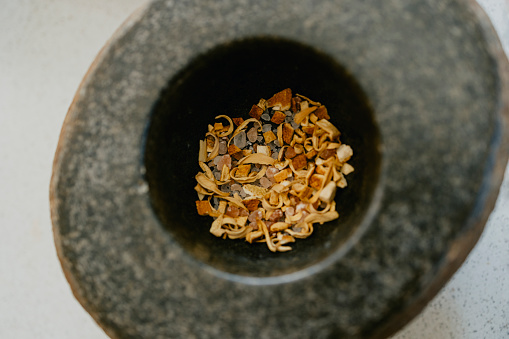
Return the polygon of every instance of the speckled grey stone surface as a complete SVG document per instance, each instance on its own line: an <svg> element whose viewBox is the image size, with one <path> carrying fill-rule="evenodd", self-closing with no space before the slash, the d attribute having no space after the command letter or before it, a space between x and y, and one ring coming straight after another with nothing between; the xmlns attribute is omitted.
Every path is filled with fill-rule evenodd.
<svg viewBox="0 0 509 339"><path fill-rule="evenodd" d="M500 56L500 47L484 18L477 16L471 3L456 1L259 1L156 1L133 16L104 49L86 77L67 116L56 156L51 188L51 204L56 244L62 265L76 297L110 336L117 338L293 338L381 337L397 329L415 314L457 268L475 242L493 206L507 160L508 142L508 88L507 61ZM371 100L382 136L383 171L379 186L380 197L374 198L368 230L346 255L330 259L313 273L271 281L226 278L192 257L161 226L152 209L144 176L142 147L152 106L166 82L194 57L219 44L235 39L263 35L273 35L308 44L332 56L353 73Z"/></svg>

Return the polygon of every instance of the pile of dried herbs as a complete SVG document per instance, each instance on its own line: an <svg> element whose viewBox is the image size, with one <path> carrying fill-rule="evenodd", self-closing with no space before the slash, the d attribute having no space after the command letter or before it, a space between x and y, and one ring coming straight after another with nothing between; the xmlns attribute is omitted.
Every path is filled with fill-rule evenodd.
<svg viewBox="0 0 509 339"><path fill-rule="evenodd" d="M197 184L195 188L199 197L196 206L199 214L213 216L210 232L219 238L244 239L250 243L264 241L272 252L292 250L288 244L298 238L306 238L312 234L314 223L322 223L338 218L334 199L337 187L343 188L348 185L344 176L355 170L347 162L353 154L352 147L341 143L339 130L329 122L330 117L325 106L299 94L293 97L290 89L285 89L267 100L261 99L258 104L252 106L247 120L221 115L216 117L217 122L209 126L204 139L200 140L199 165L203 171L196 175Z"/></svg>

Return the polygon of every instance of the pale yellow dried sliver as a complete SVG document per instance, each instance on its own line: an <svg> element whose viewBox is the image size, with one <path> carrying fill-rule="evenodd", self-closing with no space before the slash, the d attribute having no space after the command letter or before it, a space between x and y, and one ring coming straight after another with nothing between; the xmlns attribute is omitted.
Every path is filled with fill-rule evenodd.
<svg viewBox="0 0 509 339"><path fill-rule="evenodd" d="M227 230L225 231L230 239L236 239L245 238L247 234L251 232L252 231L252 227L248 226L235 231L229 230Z"/></svg>
<svg viewBox="0 0 509 339"><path fill-rule="evenodd" d="M215 158L219 153L219 141L218 137L214 134L210 132L206 133L206 136L211 135L215 140L215 142L212 150L206 160L206 162L207 162Z"/></svg>
<svg viewBox="0 0 509 339"><path fill-rule="evenodd" d="M287 223L293 224L297 222L302 218L303 214L300 210L299 212L298 212L292 216L286 216L285 221Z"/></svg>
<svg viewBox="0 0 509 339"><path fill-rule="evenodd" d="M305 96L298 94L295 95L303 99L304 99L313 105L317 106L321 106L321 103L319 102L314 101Z"/></svg>
<svg viewBox="0 0 509 339"><path fill-rule="evenodd" d="M260 99L257 105L259 107L263 110L265 111L267 108L267 100L266 100L262 98L263 99Z"/></svg>
<svg viewBox="0 0 509 339"><path fill-rule="evenodd" d="M249 118L251 119L244 120L235 130L229 140L227 146L229 146L234 137L244 129L249 123L253 122L258 123L259 126L258 131L260 131L262 130L262 126L260 121L259 120L254 118Z"/></svg>
<svg viewBox="0 0 509 339"><path fill-rule="evenodd" d="M209 195L213 195L214 193L215 192L210 192L204 188L199 184L197 184L194 188L197 193L200 194L207 196Z"/></svg>
<svg viewBox="0 0 509 339"><path fill-rule="evenodd" d="M263 232L265 236L265 240L270 251L275 252L277 251L277 248L272 241L272 239L271 239L267 228L265 224L262 220L258 219L257 218L256 222L258 226Z"/></svg>
<svg viewBox="0 0 509 339"><path fill-rule="evenodd" d="M273 165L276 161L276 160L266 155L258 153L254 153L254 154L249 155L239 160L238 165L245 164L256 164L269 165Z"/></svg>
<svg viewBox="0 0 509 339"><path fill-rule="evenodd" d="M214 183L219 187L221 185L227 184L231 182L231 180L230 179L225 181L221 181L216 179L214 179Z"/></svg>
<svg viewBox="0 0 509 339"><path fill-rule="evenodd" d="M220 181L225 182L231 179L229 174L230 170L229 170L228 166L224 165L223 166L221 173Z"/></svg>
<svg viewBox="0 0 509 339"><path fill-rule="evenodd" d="M246 206L242 203L242 200L238 193L235 193L233 197L227 196L222 196L218 198L224 199L228 201L238 207L243 209L247 210Z"/></svg>
<svg viewBox="0 0 509 339"><path fill-rule="evenodd" d="M234 180L241 184L247 183L251 183L259 179L265 175L267 168L268 167L264 165L259 172L251 172L249 176L247 177L236 177L235 174L237 170L237 167L233 168L230 173L230 177ZM256 175L253 174L256 173Z"/></svg>
<svg viewBox="0 0 509 339"><path fill-rule="evenodd" d="M301 123L299 124L304 127L308 127L310 125L310 115L312 114L314 113L311 113L311 114L305 117Z"/></svg>
<svg viewBox="0 0 509 339"><path fill-rule="evenodd" d="M315 213L320 214L335 210L335 201L333 200L332 199L331 203L327 203L323 210L316 210L312 204L309 205L310 214L311 213Z"/></svg>
<svg viewBox="0 0 509 339"><path fill-rule="evenodd" d="M225 230L220 226L222 226L222 222L223 216L221 215L218 217L212 222L210 230L209 229L210 233L211 233L217 237L218 237L222 236L225 232Z"/></svg>
<svg viewBox="0 0 509 339"><path fill-rule="evenodd" d="M229 194L230 193L220 191L216 184L208 178L205 174L200 172L195 177L196 181L204 188L209 191L213 192L221 196L228 196Z"/></svg>
<svg viewBox="0 0 509 339"><path fill-rule="evenodd" d="M309 182L311 177L313 174L315 167L316 167L315 164L311 163L309 167L308 171L305 178L305 182L306 186L309 186Z"/></svg>
<svg viewBox="0 0 509 339"><path fill-rule="evenodd" d="M290 146L286 145L282 147L281 147L278 154L278 162L281 162L283 159L285 151L285 148L287 148Z"/></svg>
<svg viewBox="0 0 509 339"><path fill-rule="evenodd" d="M220 201L219 204L218 211L223 214L225 213L227 206L227 202L225 201Z"/></svg>
<svg viewBox="0 0 509 339"><path fill-rule="evenodd" d="M325 119L321 119L316 122L316 125L327 132L332 140L333 140L338 137L339 137L340 133L338 129L329 121Z"/></svg>
<svg viewBox="0 0 509 339"><path fill-rule="evenodd" d="M330 142L329 144L328 142L327 149L335 149L340 147L341 145L341 143L336 143Z"/></svg>
<svg viewBox="0 0 509 339"><path fill-rule="evenodd" d="M224 137L229 135L233 132L234 128L234 124L232 120L229 116L225 115L219 115L215 117L215 119L224 118L229 121L229 129L225 132L219 132L216 134L220 137Z"/></svg>
<svg viewBox="0 0 509 339"><path fill-rule="evenodd" d="M274 246L276 246L276 250L279 252L286 252L291 250L293 249L289 246L281 246L281 242L279 242Z"/></svg>
<svg viewBox="0 0 509 339"><path fill-rule="evenodd" d="M277 251L283 252L291 250L291 247L287 246L281 246L286 244L295 242L295 238L290 235L284 234L280 232L278 232L275 240L274 243L276 245Z"/></svg>
<svg viewBox="0 0 509 339"><path fill-rule="evenodd" d="M207 149L206 140L200 140L199 143L199 159L198 157L199 162L205 162L207 159Z"/></svg>
<svg viewBox="0 0 509 339"><path fill-rule="evenodd" d="M264 235L263 231L253 231L246 235L246 241L248 241L250 243L252 243L254 239L255 240L263 236L265 236Z"/></svg>
<svg viewBox="0 0 509 339"><path fill-rule="evenodd" d="M336 166L334 166L333 169L333 181L335 182L339 181L342 177L342 173L337 170Z"/></svg>
<svg viewBox="0 0 509 339"><path fill-rule="evenodd" d="M322 140L317 136L313 135L312 140L313 145L313 149L319 153L325 149L327 145L321 145L323 144L323 140ZM325 136L327 136L326 134Z"/></svg>
<svg viewBox="0 0 509 339"><path fill-rule="evenodd" d="M305 140L307 137L306 133L304 132L300 129L296 129L295 132L296 134L302 138L302 140Z"/></svg>
<svg viewBox="0 0 509 339"><path fill-rule="evenodd" d="M297 144L301 144L306 140L300 136L296 134L294 134L292 140L290 144L290 146L294 147Z"/></svg>
<svg viewBox="0 0 509 339"><path fill-rule="evenodd" d="M270 211L281 208L283 205L283 199L279 199L278 204L274 206L269 203L264 197L261 201L262 201L262 205L265 210L270 210Z"/></svg>
<svg viewBox="0 0 509 339"><path fill-rule="evenodd" d="M289 198L287 193L283 194L281 194L282 199L284 206L291 206L292 204L290 198Z"/></svg>
<svg viewBox="0 0 509 339"><path fill-rule="evenodd" d="M320 135L319 142L320 147L324 146L323 145L327 146L327 143L326 142L329 137L329 134L326 133L321 136Z"/></svg>
<svg viewBox="0 0 509 339"><path fill-rule="evenodd" d="M275 167L279 170L280 170L280 171L284 169L290 164L291 164L291 163L290 159L286 159L285 162L282 163L280 162L275 163L274 166Z"/></svg>
<svg viewBox="0 0 509 339"><path fill-rule="evenodd" d="M297 227L301 227L304 229L299 232L295 231L292 229L288 229L284 232L290 233L289 234L296 238L304 239L310 236L313 232L313 228L312 224L301 223L296 225Z"/></svg>
<svg viewBox="0 0 509 339"><path fill-rule="evenodd" d="M312 107L309 107L300 111L300 112L295 114L294 118L294 122L298 124L302 124L301 123L306 117L317 109L316 105Z"/></svg>
<svg viewBox="0 0 509 339"><path fill-rule="evenodd" d="M303 144L304 148L306 151L307 152L311 152L309 151L313 150L313 144L312 137L309 137L308 139L307 137Z"/></svg>
<svg viewBox="0 0 509 339"><path fill-rule="evenodd" d="M307 216L304 220L305 223L312 223L310 224L317 223L317 222L321 224L338 218L339 216L338 212L336 211L328 211L330 212L322 213L313 213Z"/></svg>
<svg viewBox="0 0 509 339"><path fill-rule="evenodd" d="M288 187L285 186L281 183L275 183L271 188L271 190L275 191L277 193L281 193L288 190Z"/></svg>
<svg viewBox="0 0 509 339"><path fill-rule="evenodd" d="M199 164L199 165L205 173L205 174L209 179L214 180L215 177L214 176L212 172L209 167L205 163L200 161Z"/></svg>
<svg viewBox="0 0 509 339"><path fill-rule="evenodd" d="M292 225L284 222L276 222L270 226L270 230L276 232L282 231L290 227Z"/></svg>
<svg viewBox="0 0 509 339"><path fill-rule="evenodd" d="M235 218L231 217L225 215L222 219L222 225L227 225L225 224L233 225L237 225L237 222Z"/></svg>

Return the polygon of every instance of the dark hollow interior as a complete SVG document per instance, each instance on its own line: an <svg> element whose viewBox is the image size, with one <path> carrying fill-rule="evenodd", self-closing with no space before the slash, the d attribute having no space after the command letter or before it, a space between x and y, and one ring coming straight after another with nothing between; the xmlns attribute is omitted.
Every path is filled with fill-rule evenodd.
<svg viewBox="0 0 509 339"><path fill-rule="evenodd" d="M151 203L163 226L191 256L219 270L244 276L265 277L292 273L318 263L341 247L349 237L357 231L370 204L379 176L381 157L379 149L379 133L367 98L357 83L344 68L328 56L314 49L296 42L274 38L263 37L232 42L215 48L194 60L170 81L154 105L151 119L148 129L144 159ZM342 132L341 141L352 146L355 155L349 162L356 170L347 176L348 188L338 190L336 197L339 219L315 227L314 233L308 239L298 239L292 246L294 250L283 253L271 253L264 243L250 244L243 240L219 239L208 232L213 218L197 215L195 202L198 198L194 188L196 184L194 177L200 170L198 163L199 140L204 138L209 123L213 123L215 115L224 114L231 116L247 118L250 107L262 98L267 99L275 93L286 88L291 88L293 93L302 94L325 105L331 117L331 121Z"/></svg>

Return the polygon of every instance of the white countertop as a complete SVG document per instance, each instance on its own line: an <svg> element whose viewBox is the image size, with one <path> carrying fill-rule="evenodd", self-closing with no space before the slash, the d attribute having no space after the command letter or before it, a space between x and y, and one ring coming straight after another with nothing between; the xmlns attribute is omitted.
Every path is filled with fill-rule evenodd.
<svg viewBox="0 0 509 339"><path fill-rule="evenodd" d="M49 183L53 158L64 117L81 80L97 53L114 31L135 9L144 4L146 0L73 0L3 0L0 16L0 223L2 230L0 241L0 338L108 338L74 298L61 270L53 243L49 210ZM504 182L494 211L491 216L481 239L465 263L438 295L417 318L396 335L392 339L457 338L466 339L489 338L509 338L509 169L507 167ZM480 2L492 19L507 53L509 49L509 0L481 0Z"/></svg>

